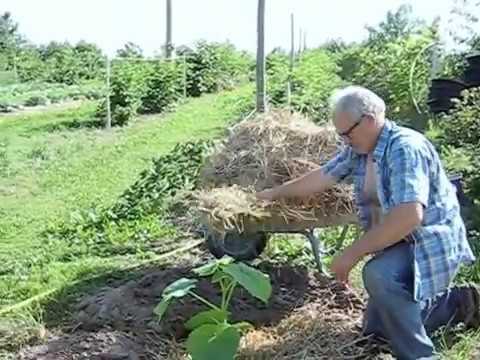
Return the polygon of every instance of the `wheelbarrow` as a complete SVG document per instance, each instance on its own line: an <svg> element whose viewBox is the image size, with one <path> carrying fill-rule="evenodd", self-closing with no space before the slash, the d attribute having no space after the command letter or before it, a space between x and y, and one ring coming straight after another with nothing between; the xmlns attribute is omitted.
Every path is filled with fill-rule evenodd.
<svg viewBox="0 0 480 360"><path fill-rule="evenodd" d="M321 215L315 219L291 222L287 222L280 215L271 217L261 222L257 220L249 218L245 219L242 233L235 231L227 231L222 233L209 227L204 231L207 245L209 250L215 257L220 258L227 255L237 260L246 261L252 260L258 257L264 250L272 234L279 233L291 233L302 234L309 240L317 267L320 272L327 273L324 266L324 257L330 253L331 249L327 249L321 238L315 234L315 229L325 228L335 226L343 226L340 236L337 240L335 248L341 248L349 227L358 222L355 214L350 215L325 217Z"/></svg>
<svg viewBox="0 0 480 360"><path fill-rule="evenodd" d="M279 233L295 233L304 235L310 242L316 265L319 271L323 273L328 274L324 266L324 257L329 254L331 250L326 248L322 240L315 234L314 230L335 226L343 226L343 229L336 243L335 248L341 249L349 227L358 223L358 217L354 214L342 216L333 216L327 217L319 215L316 219L288 223L280 216L274 216L264 221L260 221L248 218L244 220L244 229L242 232L234 231L219 232L209 226L208 221L204 218L202 222L206 225L204 230L207 246L211 254L218 258L227 255L237 260L244 261L249 261L258 257L264 250L272 234ZM462 187L462 177L457 174L448 177L456 189L457 195L461 208L462 217L467 221L469 210L472 203L466 196Z"/></svg>

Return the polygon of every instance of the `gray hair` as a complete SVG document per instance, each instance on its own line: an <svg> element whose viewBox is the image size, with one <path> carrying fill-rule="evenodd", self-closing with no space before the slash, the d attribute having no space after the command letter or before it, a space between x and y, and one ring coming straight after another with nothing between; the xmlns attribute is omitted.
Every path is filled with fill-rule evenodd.
<svg viewBox="0 0 480 360"><path fill-rule="evenodd" d="M359 86L347 86L349 87L335 91L330 100L333 113L346 112L352 114L356 121L360 121L360 118L364 115L370 115L375 117L375 118L384 113L386 108L385 103L380 97L370 90Z"/></svg>

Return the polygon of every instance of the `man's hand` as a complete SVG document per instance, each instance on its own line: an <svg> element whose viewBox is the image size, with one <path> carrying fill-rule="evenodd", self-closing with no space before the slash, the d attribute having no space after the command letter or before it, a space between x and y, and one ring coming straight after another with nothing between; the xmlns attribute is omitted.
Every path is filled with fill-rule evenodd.
<svg viewBox="0 0 480 360"><path fill-rule="evenodd" d="M272 201L276 200L278 196L278 194L275 188L271 189L267 189L260 192L257 192L256 195L257 199L261 200Z"/></svg>
<svg viewBox="0 0 480 360"><path fill-rule="evenodd" d="M332 272L336 274L337 281L344 283L348 283L349 274L352 268L359 262L362 257L355 253L355 252L351 247L347 247L340 255L336 256L332 262L331 267Z"/></svg>

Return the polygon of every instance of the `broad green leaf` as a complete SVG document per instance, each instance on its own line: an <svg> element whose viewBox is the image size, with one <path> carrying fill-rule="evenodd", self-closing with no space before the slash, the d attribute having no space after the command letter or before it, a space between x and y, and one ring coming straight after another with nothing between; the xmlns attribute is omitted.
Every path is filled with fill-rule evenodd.
<svg viewBox="0 0 480 360"><path fill-rule="evenodd" d="M186 343L187 349L193 360L233 360L237 351L240 341L240 332L234 327L227 324L219 324L215 325L211 324L206 324L194 330L189 336Z"/></svg>
<svg viewBox="0 0 480 360"><path fill-rule="evenodd" d="M170 303L171 297L164 297L158 305L154 308L154 312L158 317L159 320L161 320L168 307Z"/></svg>
<svg viewBox="0 0 480 360"><path fill-rule="evenodd" d="M203 325L208 324L215 324L222 323L227 320L230 313L226 311L220 310L210 310L204 311L199 313L195 315L188 321L187 321L185 325L188 330L193 330Z"/></svg>
<svg viewBox="0 0 480 360"><path fill-rule="evenodd" d="M270 280L269 276L257 270L242 263L237 264L230 264L224 267L223 271L231 276L253 296L267 303L271 295L272 289Z"/></svg>
<svg viewBox="0 0 480 360"><path fill-rule="evenodd" d="M220 259L216 260L204 265L197 268L193 270L194 273L198 275L203 277L212 275L218 270L221 265L227 265L233 262L233 259L229 257L223 257Z"/></svg>
<svg viewBox="0 0 480 360"><path fill-rule="evenodd" d="M164 290L162 294L164 298L180 298L188 294L188 292L194 288L197 281L196 279L181 278L167 286Z"/></svg>
<svg viewBox="0 0 480 360"><path fill-rule="evenodd" d="M218 271L214 273L211 279L212 283L217 283L223 280L224 279L228 279L232 280L232 278L231 276L227 274L222 271Z"/></svg>
<svg viewBox="0 0 480 360"><path fill-rule="evenodd" d="M218 269L218 265L216 261L215 262L211 262L209 263L194 269L193 270L194 273L198 275L203 277L213 275L216 271Z"/></svg>

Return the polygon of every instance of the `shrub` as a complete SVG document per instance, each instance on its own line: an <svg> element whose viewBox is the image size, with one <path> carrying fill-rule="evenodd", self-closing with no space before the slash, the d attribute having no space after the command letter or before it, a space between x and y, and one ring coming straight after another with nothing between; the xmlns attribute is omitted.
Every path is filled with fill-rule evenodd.
<svg viewBox="0 0 480 360"><path fill-rule="evenodd" d="M196 44L195 50L184 49L180 51L180 55L185 55L187 64L187 94L190 96L199 96L204 93L210 93L224 89L229 89L239 83L243 80L247 80L253 64L253 59L245 53L237 51L233 45L226 43L209 43L201 41Z"/></svg>
<svg viewBox="0 0 480 360"><path fill-rule="evenodd" d="M339 69L331 55L327 52L323 50L313 50L307 52L300 57L298 61L298 66L294 67L292 89L292 104L295 109L310 115L313 120L319 122L325 121L328 115L328 100L333 90L343 85L341 78L337 74Z"/></svg>
<svg viewBox="0 0 480 360"><path fill-rule="evenodd" d="M175 231L162 220L167 208L170 204L169 200L181 190L190 190L196 187L200 168L212 145L211 141L196 141L176 145L173 150L169 153L154 159L150 167L139 174L137 181L130 186L117 200L112 206L108 208L97 206L73 212L70 220L52 224L43 235L53 248L58 243L67 244L70 248L64 256L66 260L87 254L101 256L110 256L114 254L124 254L148 249L149 242L163 236L170 235Z"/></svg>
<svg viewBox="0 0 480 360"><path fill-rule="evenodd" d="M146 81L151 70L151 65L140 62L122 62L116 63L112 66L112 71L110 95L110 100L112 116L112 126L116 125L120 126L125 125L134 118L142 104L141 100L147 91L147 85ZM97 117L105 117L106 107L103 102L97 112Z"/></svg>
<svg viewBox="0 0 480 360"><path fill-rule="evenodd" d="M144 95L141 99L141 105L139 109L140 113L158 113L163 111L183 97L183 66L174 62L162 62L154 64L146 80L146 90Z"/></svg>
<svg viewBox="0 0 480 360"><path fill-rule="evenodd" d="M342 81L338 75L339 69L333 56L328 52L321 49L307 51L302 54L296 62L292 75L292 82L291 89L292 93L291 104L293 108L307 114L315 121L320 122L325 121L326 115L328 111L328 99L334 89L342 85ZM272 99L272 103L276 105L287 103L287 84L289 76L289 60L287 55L279 53L274 53L269 56L267 63L267 70L269 78L268 85L269 94Z"/></svg>

